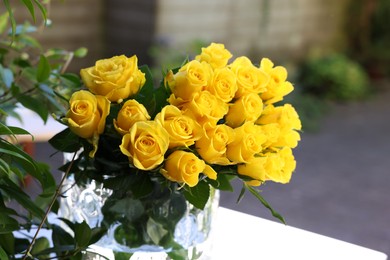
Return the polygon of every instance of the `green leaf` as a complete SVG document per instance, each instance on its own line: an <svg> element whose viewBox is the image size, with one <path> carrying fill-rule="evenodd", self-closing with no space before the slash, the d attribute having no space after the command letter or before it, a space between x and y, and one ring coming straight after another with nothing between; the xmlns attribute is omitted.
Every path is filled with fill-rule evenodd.
<svg viewBox="0 0 390 260"><path fill-rule="evenodd" d="M96 227L91 230L91 233L90 244L94 244L95 243L99 240L100 240L102 236L106 234L107 230L106 228L102 227Z"/></svg>
<svg viewBox="0 0 390 260"><path fill-rule="evenodd" d="M33 47L38 49L42 49L42 47L38 40L30 36L25 34L21 34L18 39L19 39L19 42L22 42L26 44L26 46Z"/></svg>
<svg viewBox="0 0 390 260"><path fill-rule="evenodd" d="M0 34L1 34L7 29L9 16L8 12L5 13L1 15L0 16Z"/></svg>
<svg viewBox="0 0 390 260"><path fill-rule="evenodd" d="M48 79L50 75L51 69L50 65L47 59L44 55L40 55L40 59L38 65L37 73L36 78L38 82L42 82Z"/></svg>
<svg viewBox="0 0 390 260"><path fill-rule="evenodd" d="M47 12L45 8L39 1L40 0L34 0L35 4L37 5L40 10L46 24L47 20Z"/></svg>
<svg viewBox="0 0 390 260"><path fill-rule="evenodd" d="M84 221L81 223L75 223L75 227L74 228L76 245L81 248L88 246L91 238L91 229L88 224Z"/></svg>
<svg viewBox="0 0 390 260"><path fill-rule="evenodd" d="M70 251L75 249L75 245L73 237L58 225L52 225L52 239L56 253L59 255L65 251Z"/></svg>
<svg viewBox="0 0 390 260"><path fill-rule="evenodd" d="M12 232L8 233L0 234L0 244L3 249L8 253L6 254L13 255L15 252L15 238L13 234L14 233L10 233Z"/></svg>
<svg viewBox="0 0 390 260"><path fill-rule="evenodd" d="M28 172L34 175L34 176L38 174L37 171L37 166L32 158L25 152L18 147L2 139L0 139L0 153L2 153L11 157L14 161L18 163Z"/></svg>
<svg viewBox="0 0 390 260"><path fill-rule="evenodd" d="M19 225L18 221L13 218L2 212L0 212L0 234L8 233L19 229Z"/></svg>
<svg viewBox="0 0 390 260"><path fill-rule="evenodd" d="M244 184L243 186L238 197L236 202L237 204L240 203L240 202L244 196L246 189Z"/></svg>
<svg viewBox="0 0 390 260"><path fill-rule="evenodd" d="M0 178L4 177L1 175L4 173L8 175L11 173L11 170L7 162L6 162L2 159L0 157Z"/></svg>
<svg viewBox="0 0 390 260"><path fill-rule="evenodd" d="M55 149L59 151L72 153L77 151L81 148L81 144L79 141L79 137L72 132L69 128L67 128L57 134L49 140L49 142Z"/></svg>
<svg viewBox="0 0 390 260"><path fill-rule="evenodd" d="M203 210L210 196L210 189L209 185L205 182L204 181L200 181L196 186L192 187L186 187L184 193L186 199L193 205L197 208L201 209Z"/></svg>
<svg viewBox="0 0 390 260"><path fill-rule="evenodd" d="M0 184L0 189L4 191L7 194L13 199L17 201L23 207L34 215L43 218L44 214L45 214L43 210L36 205L25 192L10 180L7 181L7 179L2 179L6 181L6 185L4 184Z"/></svg>
<svg viewBox="0 0 390 260"><path fill-rule="evenodd" d="M0 259L9 260L8 256L2 247L0 245Z"/></svg>
<svg viewBox="0 0 390 260"><path fill-rule="evenodd" d="M135 98L139 102L145 106L148 110L148 112L153 118L167 103L167 99L169 96L169 91L162 85L159 86L159 88L154 88L154 83L153 79L152 74L148 66L144 65L138 68L145 74L146 82L145 84Z"/></svg>
<svg viewBox="0 0 390 260"><path fill-rule="evenodd" d="M78 75L71 73L67 73L65 74L60 74L59 77L61 81L61 83L67 87L67 88L74 89L80 88L82 84L80 77ZM68 101L68 99L64 98L63 98L67 103ZM61 96L63 95L61 94L60 94Z"/></svg>
<svg viewBox="0 0 390 260"><path fill-rule="evenodd" d="M168 232L164 227L163 225L155 221L151 218L149 218L147 222L146 229L147 233L153 242L158 245L163 237L167 234L168 234Z"/></svg>
<svg viewBox="0 0 390 260"><path fill-rule="evenodd" d="M86 56L88 52L88 49L84 47L82 47L80 48L75 51L74 52L74 56L80 58L82 58Z"/></svg>
<svg viewBox="0 0 390 260"><path fill-rule="evenodd" d="M118 213L119 216L124 215L127 219L127 220L131 222L141 217L144 212L144 208L143 205L140 200L136 200L131 198L126 198L116 201L114 205L110 207L110 211L115 212L113 213Z"/></svg>
<svg viewBox="0 0 390 260"><path fill-rule="evenodd" d="M16 23L13 11L10 5L9 0L3 0L3 1L8 13L10 22L11 22L12 38L14 39L16 31Z"/></svg>
<svg viewBox="0 0 390 260"><path fill-rule="evenodd" d="M24 238L15 238L15 252L17 253L21 253L25 251L25 249L26 251L29 245L30 245L30 241L28 239Z"/></svg>
<svg viewBox="0 0 390 260"><path fill-rule="evenodd" d="M144 174L140 173L142 174L137 174L133 180L131 187L131 191L133 192L134 198L139 199L137 198L141 198L151 193L153 189L153 183L150 179L149 175L148 174Z"/></svg>
<svg viewBox="0 0 390 260"><path fill-rule="evenodd" d="M47 109L42 101L42 100L37 99L30 96L28 95L20 94L16 96L17 101L18 101L25 107L37 113L42 119L45 123L46 123L49 114L48 109Z"/></svg>
<svg viewBox="0 0 390 260"><path fill-rule="evenodd" d="M286 223L283 217L271 207L267 201L260 195L260 192L251 186L245 183L244 185L267 209L269 209L273 216L278 219L284 224L286 224Z"/></svg>
<svg viewBox="0 0 390 260"><path fill-rule="evenodd" d="M15 137L16 139L15 135L29 135L33 138L31 139L34 140L34 137L27 131L23 129L18 127L10 126L5 125L0 122L0 135L11 135Z"/></svg>
<svg viewBox="0 0 390 260"><path fill-rule="evenodd" d="M38 256L39 255L38 259L47 259L49 255L47 254L40 254L50 247L50 243L48 239L45 237L39 237L41 238L37 238L30 253L34 256Z"/></svg>
<svg viewBox="0 0 390 260"><path fill-rule="evenodd" d="M31 1L32 0L22 0L22 1L29 11L31 16L33 18L34 24L36 21L35 12L33 4Z"/></svg>
<svg viewBox="0 0 390 260"><path fill-rule="evenodd" d="M216 180L207 179L207 182L215 188L220 190L227 191L231 191L231 193L234 189L230 182L233 177L233 176L226 174L218 174Z"/></svg>

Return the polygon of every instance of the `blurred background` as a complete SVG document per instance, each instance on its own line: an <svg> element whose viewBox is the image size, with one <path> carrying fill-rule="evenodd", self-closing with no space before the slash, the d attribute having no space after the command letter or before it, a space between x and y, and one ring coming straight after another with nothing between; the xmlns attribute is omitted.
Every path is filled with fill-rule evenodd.
<svg viewBox="0 0 390 260"><path fill-rule="evenodd" d="M245 54L256 64L263 57L268 57L277 65L285 66L289 72L289 80L295 85L295 92L285 101L293 103L301 117L303 125L302 140L295 152L297 168L289 185L268 183L260 187L266 200L284 216L288 225L311 231L390 254L390 119L390 0L210 0L187 1L175 0L74 0L58 1L52 0L49 6L50 26L34 34L45 48L56 47L72 51L86 46L89 55L72 63L68 70L77 74L80 68L92 66L96 60L122 54L137 55L141 64L151 64L156 72L179 65L185 57L196 53L211 42L221 42L237 57ZM221 206L273 220L272 216L249 194L237 205L238 193L222 193ZM35 143L35 155L38 160L47 161L55 170L61 163L61 155L51 156L53 150L46 142ZM24 7L15 13L18 23L30 17Z"/></svg>

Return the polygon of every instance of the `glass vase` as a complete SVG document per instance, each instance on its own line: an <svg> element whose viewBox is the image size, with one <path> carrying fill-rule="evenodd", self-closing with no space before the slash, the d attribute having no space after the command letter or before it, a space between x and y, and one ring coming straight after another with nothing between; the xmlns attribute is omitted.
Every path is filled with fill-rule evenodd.
<svg viewBox="0 0 390 260"><path fill-rule="evenodd" d="M83 255L84 259L173 259L177 260L186 259L210 259L209 253L211 249L211 233L212 221L215 216L219 202L219 191L210 187L210 197L203 211L196 208L187 201L182 193L176 189L156 185L152 193L141 198L135 198L131 194L121 191L119 195L118 192L105 188L100 184L93 180L82 185L76 184L72 175L67 178L63 187L64 193L60 201L59 216L75 222L81 222L85 220L91 228L106 224L107 232L96 244L89 247Z"/></svg>

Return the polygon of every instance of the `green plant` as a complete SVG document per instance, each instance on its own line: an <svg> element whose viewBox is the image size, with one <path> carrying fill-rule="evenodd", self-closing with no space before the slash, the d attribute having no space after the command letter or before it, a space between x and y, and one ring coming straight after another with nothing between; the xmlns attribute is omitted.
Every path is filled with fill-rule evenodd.
<svg viewBox="0 0 390 260"><path fill-rule="evenodd" d="M342 54L332 54L325 56L317 57L308 59L300 66L298 79L299 84L302 88L302 93L308 93L321 98L327 98L333 100L343 100L343 101L360 99L365 97L369 92L369 83L367 74L359 64Z"/></svg>
<svg viewBox="0 0 390 260"><path fill-rule="evenodd" d="M390 74L390 64L389 60L390 56L390 51L388 47L390 44L390 29L387 25L390 14L390 2L387 0L356 0L351 1L347 9L345 21L345 30L348 42L346 49L348 55L359 61L367 70L372 78L382 77Z"/></svg>
<svg viewBox="0 0 390 260"><path fill-rule="evenodd" d="M82 249L100 237L98 230L91 230L85 223L75 224L68 223L74 232L74 237L66 233L60 227L49 224L46 220L48 212L56 209L56 199L59 194L59 190L48 165L37 161L24 151L18 142L17 135L31 135L24 129L7 125L6 117L15 117L23 120L16 112L16 108L21 106L36 112L45 123L50 113L63 112L63 101L67 102L70 92L81 85L79 76L65 72L68 65L73 57L80 57L86 54L86 48L81 48L73 52L60 49L52 49L44 50L32 34L38 29L27 22L17 25L13 14L13 10L8 0L3 0L8 12L0 16L0 259L15 259L24 258L45 259L49 253L55 252L59 256L63 255L80 257ZM39 226L38 231L43 227L53 230L54 248L50 248L47 238L32 238L23 233ZM24 178L29 173L40 185L39 194L33 198L23 189ZM39 1L22 0L35 21L34 5L40 9L46 22L46 10ZM10 22L12 27L7 30Z"/></svg>

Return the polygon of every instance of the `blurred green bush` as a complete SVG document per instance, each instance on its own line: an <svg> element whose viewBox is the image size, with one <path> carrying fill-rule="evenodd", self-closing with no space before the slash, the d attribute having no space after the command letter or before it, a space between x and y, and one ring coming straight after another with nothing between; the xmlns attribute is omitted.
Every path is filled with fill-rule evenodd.
<svg viewBox="0 0 390 260"><path fill-rule="evenodd" d="M361 99L365 97L370 92L368 75L360 65L343 54L337 53L318 57L310 57L303 62L299 67L298 77L298 81L303 93L311 94L320 98L324 98L332 100L345 101Z"/></svg>

